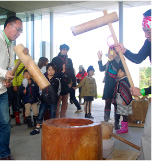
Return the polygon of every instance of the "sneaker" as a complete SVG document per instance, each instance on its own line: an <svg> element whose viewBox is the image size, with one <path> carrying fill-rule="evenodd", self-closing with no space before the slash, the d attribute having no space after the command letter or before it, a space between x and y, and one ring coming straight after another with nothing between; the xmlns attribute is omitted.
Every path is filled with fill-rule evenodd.
<svg viewBox="0 0 152 161"><path fill-rule="evenodd" d="M93 119L95 118L90 114L92 113L88 113L88 118Z"/></svg>
<svg viewBox="0 0 152 161"><path fill-rule="evenodd" d="M84 102L79 105L85 105L85 102Z"/></svg>
<svg viewBox="0 0 152 161"><path fill-rule="evenodd" d="M78 110L74 113L79 113L83 111L80 109L81 110Z"/></svg>
<svg viewBox="0 0 152 161"><path fill-rule="evenodd" d="M30 131L30 135L35 135L40 133L40 130L41 129L38 128L34 129L31 133Z"/></svg>

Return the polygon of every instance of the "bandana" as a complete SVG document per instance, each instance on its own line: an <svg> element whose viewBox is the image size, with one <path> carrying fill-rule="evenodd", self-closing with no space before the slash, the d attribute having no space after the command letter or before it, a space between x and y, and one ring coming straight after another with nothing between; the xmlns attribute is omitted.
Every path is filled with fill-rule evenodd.
<svg viewBox="0 0 152 161"><path fill-rule="evenodd" d="M143 19L142 26L147 28L151 28L151 16L147 16L149 17L144 17Z"/></svg>

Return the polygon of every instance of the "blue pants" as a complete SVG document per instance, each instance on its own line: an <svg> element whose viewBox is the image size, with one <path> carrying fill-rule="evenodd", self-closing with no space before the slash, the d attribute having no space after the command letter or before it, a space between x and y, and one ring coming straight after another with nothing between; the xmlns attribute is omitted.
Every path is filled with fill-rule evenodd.
<svg viewBox="0 0 152 161"><path fill-rule="evenodd" d="M50 118L55 118L56 116L57 104L53 104L47 105L47 104L42 102L40 105L38 118L36 122L36 123L41 124L43 121L44 114L47 108L51 109L50 110Z"/></svg>
<svg viewBox="0 0 152 161"><path fill-rule="evenodd" d="M11 128L9 120L9 109L8 100L8 96L7 91L6 93L0 94L0 158L4 158L10 155L9 140L10 142L10 130Z"/></svg>

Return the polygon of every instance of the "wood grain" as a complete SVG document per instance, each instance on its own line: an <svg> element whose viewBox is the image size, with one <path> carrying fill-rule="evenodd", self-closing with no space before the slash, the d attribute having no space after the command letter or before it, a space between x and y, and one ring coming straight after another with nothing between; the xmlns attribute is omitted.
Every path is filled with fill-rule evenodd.
<svg viewBox="0 0 152 161"><path fill-rule="evenodd" d="M101 126L101 122L95 122L91 120L87 119L69 118L63 118L61 119L51 119L43 122L42 127L42 136L41 155L41 159L44 160L98 160L102 159L102 139Z"/></svg>

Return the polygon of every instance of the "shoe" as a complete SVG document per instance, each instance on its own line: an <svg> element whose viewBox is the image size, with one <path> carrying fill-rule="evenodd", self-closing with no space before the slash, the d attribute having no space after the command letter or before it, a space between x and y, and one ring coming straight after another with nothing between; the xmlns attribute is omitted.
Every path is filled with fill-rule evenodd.
<svg viewBox="0 0 152 161"><path fill-rule="evenodd" d="M40 133L40 128L38 128L34 129L31 133L30 131L30 135L35 135Z"/></svg>
<svg viewBox="0 0 152 161"><path fill-rule="evenodd" d="M88 118L94 119L94 117L90 115L92 114L90 113L88 113Z"/></svg>
<svg viewBox="0 0 152 161"><path fill-rule="evenodd" d="M21 124L19 116L19 112L14 112L15 116L16 124L17 126L21 126Z"/></svg>
<svg viewBox="0 0 152 161"><path fill-rule="evenodd" d="M116 130L120 129L119 122L115 122L115 130Z"/></svg>
<svg viewBox="0 0 152 161"><path fill-rule="evenodd" d="M4 158L1 158L0 160L14 160L14 158L10 155Z"/></svg>
<svg viewBox="0 0 152 161"><path fill-rule="evenodd" d="M78 110L74 113L79 113L83 111L80 109L81 110Z"/></svg>
<svg viewBox="0 0 152 161"><path fill-rule="evenodd" d="M85 114L85 118L89 118L88 114Z"/></svg>
<svg viewBox="0 0 152 161"><path fill-rule="evenodd" d="M34 127L31 120L31 116L27 117L26 118L26 119L28 127Z"/></svg>
<svg viewBox="0 0 152 161"><path fill-rule="evenodd" d="M73 102L74 101L70 100L70 103L73 104Z"/></svg>
<svg viewBox="0 0 152 161"><path fill-rule="evenodd" d="M128 133L128 122L123 122L122 120L121 125L121 129L120 129L115 132L119 134L124 133Z"/></svg>

